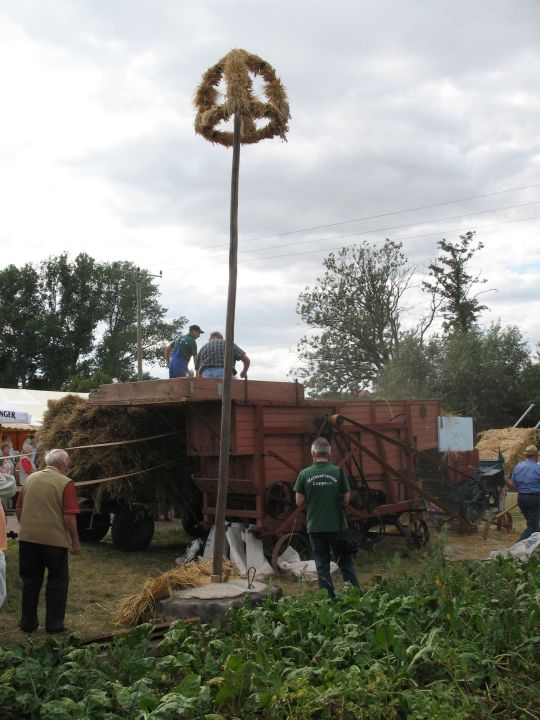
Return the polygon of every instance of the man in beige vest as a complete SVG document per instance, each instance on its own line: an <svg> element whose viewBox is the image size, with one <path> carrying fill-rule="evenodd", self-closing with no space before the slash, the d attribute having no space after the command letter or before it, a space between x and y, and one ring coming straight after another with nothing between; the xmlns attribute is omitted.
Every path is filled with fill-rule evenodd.
<svg viewBox="0 0 540 720"><path fill-rule="evenodd" d="M17 516L20 522L19 539L19 574L23 585L20 627L24 632L33 632L39 625L37 610L39 595L47 568L46 607L45 628L48 633L60 633L66 631L64 623L69 581L68 564L68 548L74 554L79 554L80 550L76 519L79 509L74 483L66 476L69 465L69 456L63 449L53 449L45 455L46 469L30 474L17 501Z"/></svg>

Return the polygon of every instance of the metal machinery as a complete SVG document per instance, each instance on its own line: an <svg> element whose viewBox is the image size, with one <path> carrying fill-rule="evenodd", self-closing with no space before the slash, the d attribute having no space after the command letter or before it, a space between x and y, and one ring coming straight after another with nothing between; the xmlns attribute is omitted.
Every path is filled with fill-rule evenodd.
<svg viewBox="0 0 540 720"><path fill-rule="evenodd" d="M249 523L275 558L284 544L292 543L303 554L309 553L303 512L295 507L293 485L299 470L311 462L310 445L315 437L322 435L329 439L333 448L332 461L344 468L353 489L348 521L362 542L371 545L383 534L395 534L405 538L411 546L421 547L430 536L425 514L429 508L458 521L466 529L472 529L478 519L439 492L449 477L454 477L456 488L474 479L484 490L492 477L490 469L463 467L463 457L443 463L437 452L437 417L441 414L438 401L369 401L306 400L300 384L250 381L234 381L233 386L229 482L226 515L227 520ZM102 386L91 393L89 403L95 405L144 406L166 408L171 419L184 425L186 455L198 468L192 479L200 493L195 504L185 509L184 516L188 529L194 532L211 527L214 519L218 480L221 382L216 379L181 378L173 380L163 380ZM436 469L437 489L423 482L420 470L427 466Z"/></svg>

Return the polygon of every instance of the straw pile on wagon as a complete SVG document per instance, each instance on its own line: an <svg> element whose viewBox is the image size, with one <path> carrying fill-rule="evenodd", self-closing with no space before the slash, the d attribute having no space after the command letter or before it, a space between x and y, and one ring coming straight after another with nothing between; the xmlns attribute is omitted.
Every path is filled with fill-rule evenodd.
<svg viewBox="0 0 540 720"><path fill-rule="evenodd" d="M482 460L496 459L499 450L503 453L505 461L505 474L509 475L517 463L524 459L524 450L529 445L536 445L538 440L537 431L533 428L504 428L500 429L491 429L482 433L479 441L476 446L479 452L480 458Z"/></svg>
<svg viewBox="0 0 540 720"><path fill-rule="evenodd" d="M71 460L69 476L77 482L101 479L140 473L132 476L84 487L84 496L92 499L97 510L103 500L121 500L125 504L143 499L154 504L158 511L165 511L177 504L183 505L194 488L191 480L192 462L185 454L185 441L178 419L164 408L124 407L106 407L91 405L78 396L69 395L58 401L50 401L38 437L41 449L61 448L68 449ZM98 446L116 441L127 441L152 437L158 435L167 436L134 443ZM93 447L69 450L88 445Z"/></svg>

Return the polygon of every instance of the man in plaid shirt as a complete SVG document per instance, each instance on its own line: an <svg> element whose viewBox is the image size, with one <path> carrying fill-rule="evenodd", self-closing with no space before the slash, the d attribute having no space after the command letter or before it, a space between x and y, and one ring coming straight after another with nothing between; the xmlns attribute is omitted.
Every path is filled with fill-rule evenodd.
<svg viewBox="0 0 540 720"><path fill-rule="evenodd" d="M224 371L225 347L225 342L222 333L215 331L210 334L209 342L204 345L199 351L196 362L197 374L203 377L223 377ZM247 378L247 371L250 365L250 360L244 351L237 345L233 343L233 363L239 361L243 361L243 368L240 374L240 378Z"/></svg>

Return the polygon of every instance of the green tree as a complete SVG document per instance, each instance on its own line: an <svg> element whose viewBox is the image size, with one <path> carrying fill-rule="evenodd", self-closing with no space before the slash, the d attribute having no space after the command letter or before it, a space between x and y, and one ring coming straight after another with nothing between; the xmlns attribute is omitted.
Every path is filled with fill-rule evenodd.
<svg viewBox="0 0 540 720"><path fill-rule="evenodd" d="M140 272L142 283L142 300L143 360L164 364L162 352L164 344L180 331L186 320L181 318L166 322L166 309L159 304L159 290L148 275L138 270L132 263L100 264L86 254L79 254L72 263L65 254L48 259L37 266L27 264L19 269L12 265L0 271L0 318L3 330L0 339L0 382L7 387L24 387L56 390L62 387L74 389L99 381L126 380L135 377L137 335L135 281L136 274Z"/></svg>
<svg viewBox="0 0 540 720"><path fill-rule="evenodd" d="M412 270L401 250L401 244L386 240L382 248L368 243L341 249L337 254L331 253L323 262L325 272L313 288L307 288L299 297L297 312L305 323L317 332L302 338L298 347L298 356L304 366L293 372L307 380L306 385L313 394L350 392L354 393L367 386L380 368L384 366L402 336L400 317L403 308L403 298L410 281Z"/></svg>
<svg viewBox="0 0 540 720"><path fill-rule="evenodd" d="M179 334L188 319L180 317L168 322L166 318L167 308L162 307L159 302L159 289L149 275L129 262L102 265L102 299L104 310L102 318L102 336L96 347L91 369L100 371L115 380L124 381L136 379L137 343L136 282L141 280L141 302L142 356L144 361L164 365L163 349L165 344Z"/></svg>
<svg viewBox="0 0 540 720"><path fill-rule="evenodd" d="M494 324L485 330L474 326L466 332L457 331L443 337L434 337L423 346L413 338L407 338L396 350L393 357L381 371L374 382L376 394L389 399L407 398L438 398L445 410L474 418L476 431L492 427L506 427L513 424L527 404L534 401L533 390L534 384L540 376L532 363L526 339L517 327Z"/></svg>
<svg viewBox="0 0 540 720"><path fill-rule="evenodd" d="M43 310L39 274L35 268L28 264L20 268L10 265L0 272L0 325L2 329L0 336L0 384L4 387L31 387L37 382L41 356L46 340L43 324Z"/></svg>
<svg viewBox="0 0 540 720"><path fill-rule="evenodd" d="M392 357L379 371L374 380L374 390L377 395L386 399L424 399L432 397L434 380L436 373L436 361L438 356L436 339L425 344L415 335L409 333L402 338L394 349Z"/></svg>
<svg viewBox="0 0 540 720"><path fill-rule="evenodd" d="M445 330L450 331L457 330L465 333L475 324L479 315L487 306L479 304L478 294L472 296L471 291L475 284L487 282L480 279L480 275L471 275L466 266L475 253L483 248L481 241L474 247L473 242L475 233L470 231L460 237L460 242L452 243L444 239L437 243L442 252L436 260L429 267L430 279L422 283L423 289L432 295L441 298L441 309L444 320L443 326Z"/></svg>
<svg viewBox="0 0 540 720"><path fill-rule="evenodd" d="M438 363L438 375L434 384L435 395L442 399L446 409L473 417L477 431L492 427L506 427L514 423L521 413L520 409L527 402L527 387L524 381L524 372L532 365L528 343L517 326L508 326L503 328L497 323L484 330L473 328L467 332L450 335L441 346L441 356Z"/></svg>
<svg viewBox="0 0 540 720"><path fill-rule="evenodd" d="M104 311L102 291L103 286L100 267L93 259L84 253L78 255L73 262L69 261L66 253L40 263L40 281L43 310L43 328L48 340L41 354L40 369L43 380L49 388L60 388L66 378L76 373L80 360L92 352L95 331Z"/></svg>

